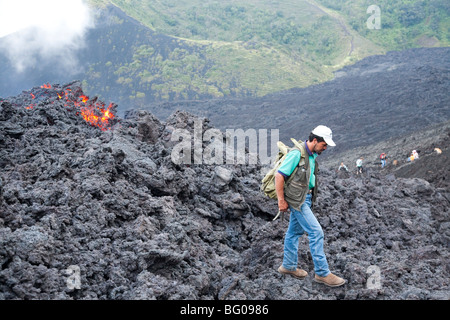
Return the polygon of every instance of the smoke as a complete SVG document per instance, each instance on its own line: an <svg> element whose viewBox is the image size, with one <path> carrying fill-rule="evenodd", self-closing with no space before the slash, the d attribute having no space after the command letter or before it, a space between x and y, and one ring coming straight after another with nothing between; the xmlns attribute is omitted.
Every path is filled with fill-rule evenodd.
<svg viewBox="0 0 450 320"><path fill-rule="evenodd" d="M76 57L77 50L84 48L84 35L88 29L94 27L93 17L89 8L82 0L5 0L0 0L0 49L14 66L17 72L24 72L30 68L39 68L39 61L45 61L51 63L62 72L74 73L78 71L78 61Z"/></svg>

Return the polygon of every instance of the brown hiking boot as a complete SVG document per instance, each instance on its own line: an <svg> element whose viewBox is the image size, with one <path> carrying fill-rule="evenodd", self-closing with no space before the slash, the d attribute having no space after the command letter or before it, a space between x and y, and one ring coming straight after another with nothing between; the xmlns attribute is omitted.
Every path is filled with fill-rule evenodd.
<svg viewBox="0 0 450 320"><path fill-rule="evenodd" d="M333 287L337 287L342 285L347 281L335 275L331 273L325 277L321 277L316 274L313 280L319 283L322 283L328 286Z"/></svg>
<svg viewBox="0 0 450 320"><path fill-rule="evenodd" d="M291 271L287 269L282 266L281 265L278 269L278 272L284 275L290 275L298 279L304 279L308 274L305 270L299 269L297 268L295 271Z"/></svg>

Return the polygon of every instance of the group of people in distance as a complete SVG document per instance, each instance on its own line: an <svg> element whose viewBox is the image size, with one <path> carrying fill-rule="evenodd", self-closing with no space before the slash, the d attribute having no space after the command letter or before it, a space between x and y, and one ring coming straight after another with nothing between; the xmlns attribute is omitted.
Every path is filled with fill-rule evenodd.
<svg viewBox="0 0 450 320"><path fill-rule="evenodd" d="M356 160L356 174L362 174L363 172L363 161L364 159L365 158L361 157ZM407 158L406 162L411 162L419 158L419 155L416 149L411 152L411 155ZM380 162L381 168L385 168L387 164L386 159L387 161L387 157L386 153L382 153L380 156ZM343 170L347 172L349 171L348 167L343 163L345 162L341 162L340 166L338 167L338 171L339 171ZM394 160L394 165L398 164L398 160ZM438 154L440 152L436 151L437 147L435 150Z"/></svg>
<svg viewBox="0 0 450 320"><path fill-rule="evenodd" d="M356 165L357 171L356 169L356 174L362 174L363 172L363 161L364 159L365 158L361 157L356 160ZM338 171L345 170L343 171L349 172L349 171L348 167L343 163L345 162L341 162L340 166L338 167Z"/></svg>

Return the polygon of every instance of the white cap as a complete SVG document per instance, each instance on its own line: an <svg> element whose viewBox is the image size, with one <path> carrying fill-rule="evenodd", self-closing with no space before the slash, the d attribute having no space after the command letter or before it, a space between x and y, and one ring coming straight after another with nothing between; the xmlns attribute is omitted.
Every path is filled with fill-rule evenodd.
<svg viewBox="0 0 450 320"><path fill-rule="evenodd" d="M313 134L317 136L322 137L329 146L336 146L336 145L332 139L332 133L331 129L323 125L318 125L312 132Z"/></svg>

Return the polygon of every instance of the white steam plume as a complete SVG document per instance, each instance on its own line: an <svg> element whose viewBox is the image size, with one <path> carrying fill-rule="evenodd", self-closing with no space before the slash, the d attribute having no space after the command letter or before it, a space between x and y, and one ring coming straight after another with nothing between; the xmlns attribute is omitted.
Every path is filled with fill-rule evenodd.
<svg viewBox="0 0 450 320"><path fill-rule="evenodd" d="M43 59L50 61L63 72L75 73L78 63L76 56L76 51L84 47L84 36L87 30L94 26L92 15L88 6L81 0L0 0L0 49L10 60L18 72L22 72L29 68L35 68L37 62Z"/></svg>

